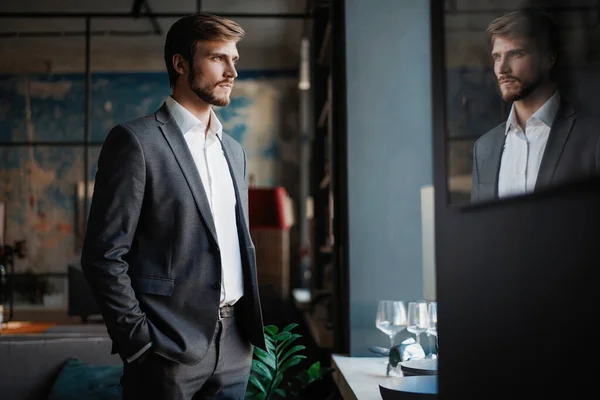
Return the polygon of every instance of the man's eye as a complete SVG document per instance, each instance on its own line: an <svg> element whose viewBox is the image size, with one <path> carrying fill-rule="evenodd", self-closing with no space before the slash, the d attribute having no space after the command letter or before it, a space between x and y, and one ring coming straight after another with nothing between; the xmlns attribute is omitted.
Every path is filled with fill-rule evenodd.
<svg viewBox="0 0 600 400"><path fill-rule="evenodd" d="M223 60L222 59L222 57L221 56L217 56L213 58L216 60L219 61Z"/></svg>

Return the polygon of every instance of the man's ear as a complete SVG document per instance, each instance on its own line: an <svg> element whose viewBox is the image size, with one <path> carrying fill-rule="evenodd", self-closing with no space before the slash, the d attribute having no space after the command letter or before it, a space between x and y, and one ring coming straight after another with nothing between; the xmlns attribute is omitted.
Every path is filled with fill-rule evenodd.
<svg viewBox="0 0 600 400"><path fill-rule="evenodd" d="M173 67L179 74L183 75L187 73L188 71L188 64L183 57L179 54L175 54L174 56L173 54L172 61Z"/></svg>

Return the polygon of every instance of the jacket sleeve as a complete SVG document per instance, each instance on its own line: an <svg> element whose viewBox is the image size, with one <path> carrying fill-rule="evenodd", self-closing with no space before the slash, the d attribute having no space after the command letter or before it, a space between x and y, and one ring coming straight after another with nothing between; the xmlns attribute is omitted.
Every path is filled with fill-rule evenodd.
<svg viewBox="0 0 600 400"><path fill-rule="evenodd" d="M123 361L129 359L151 343L151 336L145 314L140 308L134 292L128 272L127 254L131 249L138 220L141 212L144 195L146 174L144 154L137 138L130 129L119 124L110 131L100 152L92 199L81 257L82 269L100 309L110 335L116 345Z"/></svg>

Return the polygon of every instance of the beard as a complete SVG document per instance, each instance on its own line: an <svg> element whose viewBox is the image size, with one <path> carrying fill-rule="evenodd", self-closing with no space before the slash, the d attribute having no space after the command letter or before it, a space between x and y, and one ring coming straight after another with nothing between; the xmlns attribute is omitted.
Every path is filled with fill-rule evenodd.
<svg viewBox="0 0 600 400"><path fill-rule="evenodd" d="M505 102L512 102L522 100L526 98L537 89L540 85L542 81L542 76L534 78L534 80L525 81L512 77L506 78L515 81L512 85L518 84L519 86L516 90L504 91L502 89L502 85L499 83L501 93L502 97Z"/></svg>
<svg viewBox="0 0 600 400"><path fill-rule="evenodd" d="M230 95L224 95L218 96L216 93L216 88L224 82L217 83L216 85L206 81L202 79L199 82L197 79L197 75L194 70L190 64L190 73L188 78L189 82L189 86L192 91L202 100L207 103L215 106L222 107L229 105L230 101Z"/></svg>

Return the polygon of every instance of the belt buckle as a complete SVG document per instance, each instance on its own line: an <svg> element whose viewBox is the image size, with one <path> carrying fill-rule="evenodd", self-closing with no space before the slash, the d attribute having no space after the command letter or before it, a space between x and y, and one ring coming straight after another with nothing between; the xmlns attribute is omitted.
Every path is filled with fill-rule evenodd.
<svg viewBox="0 0 600 400"><path fill-rule="evenodd" d="M220 309L218 309L219 320L222 320L224 318L228 318L232 316L233 308L233 306L231 305L226 305L218 308ZM223 314L221 313L223 310Z"/></svg>
<svg viewBox="0 0 600 400"><path fill-rule="evenodd" d="M218 308L218 312L219 320L229 317L229 314L227 308L230 307L226 305ZM223 314L222 315L222 310L225 313Z"/></svg>

